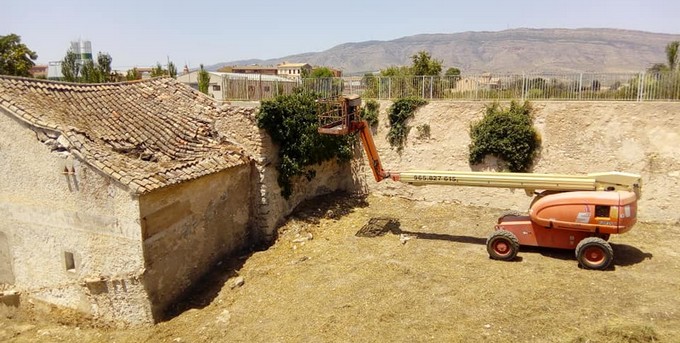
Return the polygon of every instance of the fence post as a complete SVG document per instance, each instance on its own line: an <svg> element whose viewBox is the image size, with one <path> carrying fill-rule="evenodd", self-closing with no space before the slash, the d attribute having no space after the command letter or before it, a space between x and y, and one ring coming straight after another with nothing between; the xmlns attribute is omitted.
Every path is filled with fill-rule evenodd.
<svg viewBox="0 0 680 343"><path fill-rule="evenodd" d="M637 101L640 102L643 100L643 91L644 87L643 87L645 75L644 71L639 74L639 80L638 88Z"/></svg>
<svg viewBox="0 0 680 343"><path fill-rule="evenodd" d="M579 81L578 96L578 100L581 100L582 82L582 79L583 75L581 72L579 75Z"/></svg>
<svg viewBox="0 0 680 343"><path fill-rule="evenodd" d="M430 100L432 100L433 96L433 76L430 76Z"/></svg>
<svg viewBox="0 0 680 343"><path fill-rule="evenodd" d="M390 76L388 79L388 99L392 100L391 99L391 83L392 79Z"/></svg>
<svg viewBox="0 0 680 343"><path fill-rule="evenodd" d="M525 96L526 96L525 92L527 80L526 79L525 73L523 71L522 78L522 87L521 100L524 101L525 101Z"/></svg>

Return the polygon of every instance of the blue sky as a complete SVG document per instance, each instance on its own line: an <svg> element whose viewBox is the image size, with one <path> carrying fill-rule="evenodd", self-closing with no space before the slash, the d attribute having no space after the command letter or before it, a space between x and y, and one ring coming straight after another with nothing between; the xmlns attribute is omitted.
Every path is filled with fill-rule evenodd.
<svg viewBox="0 0 680 343"><path fill-rule="evenodd" d="M680 34L680 1L676 0L570 0L566 1L536 0L493 1L489 0L456 1L448 0L387 1L355 0L331 1L304 1L300 0L266 1L261 0L235 1L118 0L114 1L82 0L3 0L0 6L0 35L15 33L21 36L24 43L39 54L38 63L62 59L72 40L83 39L91 40L94 54L101 50L112 55L114 68L126 69L136 66L150 66L158 61L164 64L168 58L181 68L185 63L192 67L249 58L276 58L298 53L322 51L342 43L375 40L389 40L420 33L452 33L470 31L498 31L510 28L595 28L603 27Z"/></svg>

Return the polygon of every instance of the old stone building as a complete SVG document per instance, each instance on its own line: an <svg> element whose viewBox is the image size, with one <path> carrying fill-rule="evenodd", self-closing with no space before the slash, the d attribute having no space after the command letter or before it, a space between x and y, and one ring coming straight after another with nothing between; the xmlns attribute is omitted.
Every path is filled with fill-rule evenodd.
<svg viewBox="0 0 680 343"><path fill-rule="evenodd" d="M161 319L166 308L212 267L218 258L236 252L254 240L272 236L276 225L306 196L329 191L348 184L341 178L321 178L315 183L302 184L299 193L287 201L279 196L274 168L267 168L275 158L275 151L268 139L254 124L254 110L219 105L213 100L172 79L155 79L115 84L72 84L0 76L0 217L0 291L19 293L22 299L30 298L77 310L102 320L147 323ZM348 167L326 164L327 175L343 174Z"/></svg>

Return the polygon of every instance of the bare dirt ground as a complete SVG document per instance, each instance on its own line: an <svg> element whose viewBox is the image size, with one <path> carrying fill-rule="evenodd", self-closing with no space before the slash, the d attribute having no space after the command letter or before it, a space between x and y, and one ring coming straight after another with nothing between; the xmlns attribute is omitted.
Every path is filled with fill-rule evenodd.
<svg viewBox="0 0 680 343"><path fill-rule="evenodd" d="M307 203L280 229L278 239L273 246L220 264L185 303L178 305L170 319L153 326L120 329L94 326L86 320L63 312L53 312L51 316L42 315L27 303L21 310L5 309L0 320L0 340L14 342L330 342L464 342L477 341L502 342L676 342L680 336L680 262L677 249L680 232L673 224L640 223L629 233L611 237L616 260L608 271L580 270L571 251L522 248L516 262L501 262L488 259L484 242L501 210L441 202L411 201L397 197L371 196L364 198L335 194ZM400 220L400 232L370 238L354 236L372 217L394 217Z"/></svg>

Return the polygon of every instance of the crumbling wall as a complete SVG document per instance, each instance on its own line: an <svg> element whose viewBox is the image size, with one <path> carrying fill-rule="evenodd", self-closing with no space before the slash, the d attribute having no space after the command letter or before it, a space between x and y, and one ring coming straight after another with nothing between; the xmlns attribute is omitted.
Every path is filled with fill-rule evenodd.
<svg viewBox="0 0 680 343"><path fill-rule="evenodd" d="M254 157L253 174L253 208L255 228L261 239L267 241L274 238L277 226L303 201L310 198L337 190L355 191L361 186L356 173L352 173L353 165L349 163L339 164L334 161L326 162L319 166L313 167L317 175L311 180L301 177L294 181L293 193L289 199L284 199L280 194L281 189L278 184L276 166L278 162L278 148L272 142L266 131L258 128L256 118L258 107L250 106L224 106L222 117L217 120L215 127L222 139L228 140L240 146L250 155Z"/></svg>
<svg viewBox="0 0 680 343"><path fill-rule="evenodd" d="M152 321L150 306L143 285L140 280L144 267L138 219L138 200L120 185L72 157L62 146L63 140L58 133L47 130L34 130L13 117L0 113L0 123L3 133L0 137L0 218L0 231L6 238L9 251L3 252L10 258L9 272L5 271L4 287L20 293L21 298L33 298L86 313L105 321L123 320L132 323L143 323Z"/></svg>
<svg viewBox="0 0 680 343"><path fill-rule="evenodd" d="M144 276L144 282L153 306L154 317L158 320L163 318L163 311L202 276L211 269L219 258L247 247L249 240L251 209L250 165L242 165L191 181L160 189L140 197L140 212L146 269Z"/></svg>
<svg viewBox="0 0 680 343"><path fill-rule="evenodd" d="M579 174L606 171L623 171L641 174L643 178L643 194L640 200L638 218L643 221L680 222L680 213L672 208L680 201L680 127L680 103L656 102L534 102L535 124L541 134L543 147L532 171L539 173ZM489 157L484 165L470 166L468 162L469 125L483 116L485 102L460 102L434 101L418 110L409 125L413 127L408 137L407 145L400 156L390 147L386 139L387 128L387 110L392 102L382 101L379 127L375 140L385 168L394 171L416 169L471 171L469 170L497 170L497 161ZM371 169L364 167L363 175L371 191L381 194L405 197L418 200L456 202L469 205L526 211L531 201L522 190L513 190L471 187L429 186L418 187L390 181L378 183L372 180ZM431 133L429 138L418 138L417 125L430 125ZM363 155L360 162L366 165Z"/></svg>

